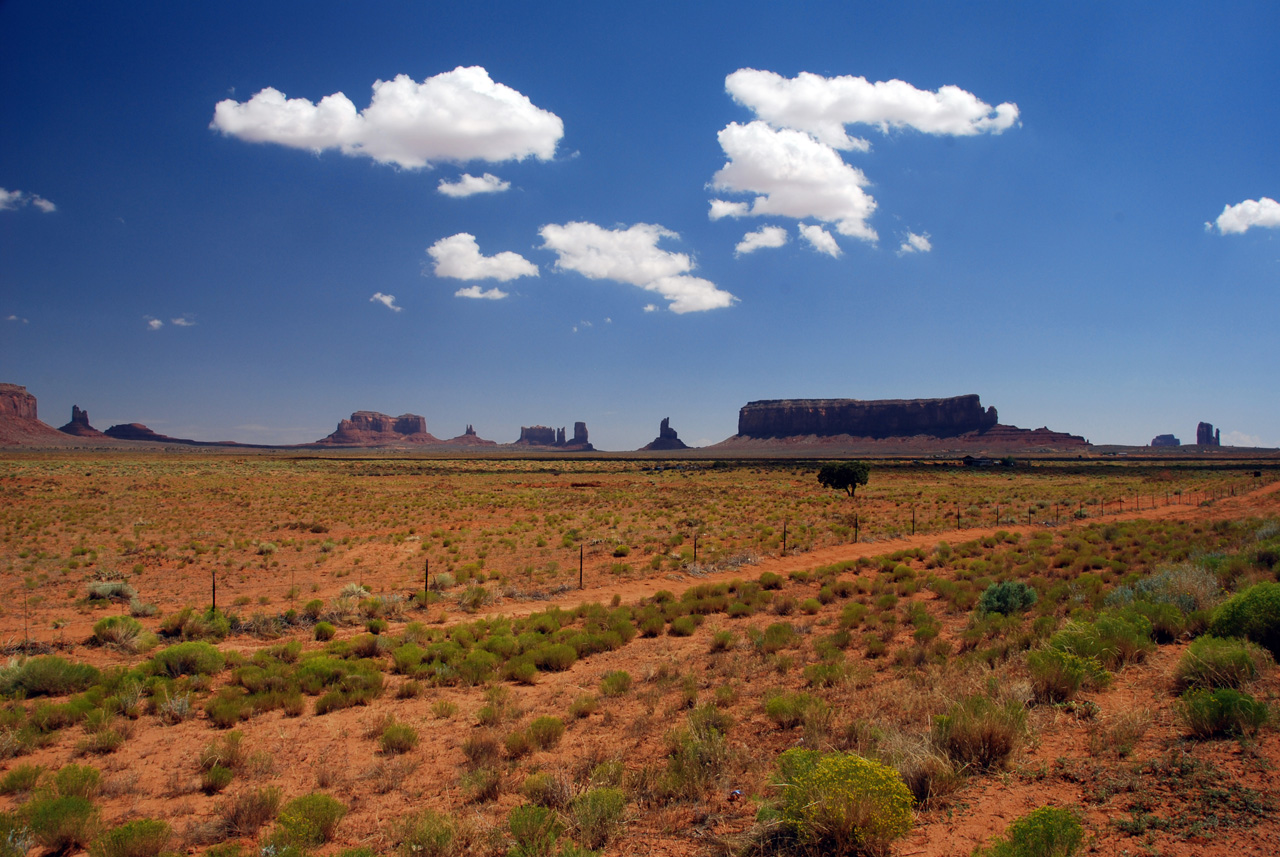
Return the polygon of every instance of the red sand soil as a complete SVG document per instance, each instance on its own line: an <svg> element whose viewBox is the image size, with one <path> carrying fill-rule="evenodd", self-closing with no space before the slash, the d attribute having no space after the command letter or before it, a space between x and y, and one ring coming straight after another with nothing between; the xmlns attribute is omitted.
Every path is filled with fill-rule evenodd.
<svg viewBox="0 0 1280 857"><path fill-rule="evenodd" d="M45 749L3 763L4 772L21 763L55 769L70 762L100 766L107 787L97 802L111 824L139 816L169 820L188 854L204 850L181 835L214 818L230 795L252 786L278 785L287 797L323 789L351 807L327 853L361 845L381 854L395 851L390 829L409 813L426 806L453 813L481 827L501 825L509 809L522 803L519 782L532 770L575 773L581 781L593 763L618 758L632 774L665 759L664 735L683 720L682 683L692 682L703 702L721 685L738 688L738 698L725 708L735 721L729 743L746 759L767 760L801 741L800 733L779 731L761 712L761 697L768 688L802 689L799 666L776 672L743 647L708 655L709 636L717 628L762 627L778 618L761 615L746 621L714 616L692 637L638 638L619 650L594 655L564 672L540 674L536 686L509 686L512 702L523 714L500 727L499 737L536 716L555 713L570 722L562 743L551 751L538 751L505 770L503 792L493 804L468 804L460 784L463 739L478 732L476 713L486 701L481 688L430 688L420 698L396 699L400 678L387 675L388 690L370 707L287 718L277 711L255 717L240 726L253 759L223 796L208 797L198 791L196 758L203 746L224 735L200 717L168 727L149 714L125 724L132 733L118 751L103 757L76 756L79 730L73 728ZM1107 691L1085 695L1098 709L1092 718L1045 706L1032 709L1033 738L1005 772L969 778L958 791L917 814L915 827L892 851L901 855L966 855L1003 831L1010 821L1042 804L1084 808L1089 854L1273 855L1279 853L1280 742L1275 731L1264 731L1254 742L1187 742L1174 719L1169 675L1185 644L1163 645L1147 661L1125 668ZM749 796L765 793L768 767L756 764L702 802L628 806L627 830L607 848L607 854L686 855L723 852L724 841L750 828L757 805L729 799L734 788ZM1219 828L1203 837L1155 829L1130 836L1112 823L1129 816L1137 797L1151 816L1176 817L1189 811L1185 794L1163 790L1131 772L1137 764L1183 755L1213 766L1222 782L1248 784L1274 807L1252 826ZM942 537L937 534L829 547L798 555L765 558L753 566L702 576L668 574L651 580L613 581L539 601L502 601L479 614L512 616L590 601L633 603L664 588L678 595L689 586L770 572L783 574L908 548L932 548ZM1278 515L1280 482L1206 506L1171 506L1107 516L1107 520L1166 518L1193 521ZM1150 724L1127 759L1113 758L1090 746L1090 733L1132 711L1145 712ZM859 681L823 694L838 712L856 707L895 678L887 658L867 663ZM65 656L103 666L139 660L81 644L100 613L73 617L55 636L69 645ZM404 757L382 757L368 731L388 715L417 727L422 741ZM567 707L581 693L598 693L602 674L625 669L637 680L631 693L600 700L596 712L571 722ZM168 604L181 603L203 584L174 575L149 596ZM12 607L3 615L3 633L10 642L22 639L22 615ZM944 615L942 639L957 640L968 616ZM789 617L797 626L816 627L838 613L838 603L811 617ZM995 534L996 527L945 533L951 544ZM476 618L432 608L427 621L449 625ZM1280 686L1274 671L1253 690L1258 697L1276 699ZM251 651L269 642L235 636L222 648ZM443 699L457 704L457 714L437 719L432 707ZM805 598L817 590L790 583L785 591ZM18 806L15 797L0 797L0 809ZM1037 528L1005 525L999 530L1022 532Z"/></svg>

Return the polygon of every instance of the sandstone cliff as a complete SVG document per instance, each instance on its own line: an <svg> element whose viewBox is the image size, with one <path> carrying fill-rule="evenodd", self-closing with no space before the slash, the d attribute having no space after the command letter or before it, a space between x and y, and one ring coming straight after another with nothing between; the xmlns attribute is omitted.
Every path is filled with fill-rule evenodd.
<svg viewBox="0 0 1280 857"><path fill-rule="evenodd" d="M347 446L373 446L411 444L437 444L443 442L427 432L425 418L419 415L407 414L395 417L373 411L356 411L347 419L341 420L333 433L315 443L317 444Z"/></svg>
<svg viewBox="0 0 1280 857"><path fill-rule="evenodd" d="M977 394L941 399L861 401L848 399L753 401L740 410L739 433L712 447L732 450L816 447L815 451L840 451L888 454L929 454L949 451L978 452L1081 451L1089 447L1085 438L1043 428L1031 430L998 424L995 407L983 408Z"/></svg>
<svg viewBox="0 0 1280 857"><path fill-rule="evenodd" d="M89 421L88 413L73 404L71 421L57 429L62 433L78 437L100 439L106 437L104 433L92 427Z"/></svg>
<svg viewBox="0 0 1280 857"><path fill-rule="evenodd" d="M669 418L663 418L660 424L660 430L657 438L642 448L642 451L670 451L688 449L687 445L679 439L676 431L669 426Z"/></svg>
<svg viewBox="0 0 1280 857"><path fill-rule="evenodd" d="M56 444L67 439L60 432L38 419L36 398L21 385L0 383L0 445Z"/></svg>
<svg viewBox="0 0 1280 857"><path fill-rule="evenodd" d="M513 445L522 446L544 447L565 451L594 451L594 447L589 443L586 422L579 421L574 423L574 433L572 438L567 437L565 428L554 429L550 427L540 425L530 426L522 426L520 437Z"/></svg>
<svg viewBox="0 0 1280 857"><path fill-rule="evenodd" d="M807 435L826 436L844 435L877 439L922 435L943 438L989 429L998 423L995 407L983 409L978 395L966 395L951 398L931 399L863 401L850 399L774 400L750 402L740 410L738 437L775 438Z"/></svg>

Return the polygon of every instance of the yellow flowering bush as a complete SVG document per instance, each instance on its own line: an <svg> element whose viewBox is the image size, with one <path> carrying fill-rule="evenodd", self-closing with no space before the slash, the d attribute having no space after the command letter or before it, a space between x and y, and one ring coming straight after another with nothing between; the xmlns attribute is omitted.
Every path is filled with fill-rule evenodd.
<svg viewBox="0 0 1280 857"><path fill-rule="evenodd" d="M793 748L785 752L777 760L782 777L780 811L781 819L807 846L819 848L823 854L848 854L883 851L890 841L905 834L912 825L913 797L900 775L892 768L853 754L820 752Z"/></svg>

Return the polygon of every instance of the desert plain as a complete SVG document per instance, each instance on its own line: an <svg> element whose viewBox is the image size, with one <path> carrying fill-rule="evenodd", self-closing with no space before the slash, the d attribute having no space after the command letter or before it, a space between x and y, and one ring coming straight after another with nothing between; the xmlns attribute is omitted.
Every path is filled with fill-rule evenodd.
<svg viewBox="0 0 1280 857"><path fill-rule="evenodd" d="M1233 595L1276 580L1280 547L1280 463L1273 458L1035 458L974 469L952 461L877 461L854 498L817 484L818 461L379 456L184 451L148 453L6 453L0 465L0 638L9 660L0 672L0 800L9 852L127 853L111 830L150 831L169 851L192 854L702 854L817 853L966 854L994 845L1014 821L1043 806L1067 810L1079 821L1083 853L1240 855L1280 853L1280 742L1271 723L1280 680L1264 646L1239 644L1248 665L1230 684L1249 698L1251 717L1206 729L1187 699L1197 691L1194 650ZM864 757L893 772L911 796L905 825L877 837L807 840L780 820L780 756L794 748ZM89 807L50 834L30 809L81 791ZM1088 665L1081 677L1062 676L1063 652ZM989 591L1016 592L1022 601L993 610Z"/></svg>

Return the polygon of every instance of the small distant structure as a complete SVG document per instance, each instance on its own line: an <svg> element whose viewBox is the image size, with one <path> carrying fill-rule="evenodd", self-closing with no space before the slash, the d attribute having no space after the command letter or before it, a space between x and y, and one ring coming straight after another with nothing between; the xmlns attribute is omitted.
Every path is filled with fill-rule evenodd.
<svg viewBox="0 0 1280 857"><path fill-rule="evenodd" d="M1215 430L1212 424L1205 422L1200 422L1197 427L1197 445L1206 446L1220 446L1220 430Z"/></svg>
<svg viewBox="0 0 1280 857"><path fill-rule="evenodd" d="M669 426L669 418L663 418L660 424L659 437L641 449L645 451L667 451L688 449L687 445L679 439L676 431Z"/></svg>
<svg viewBox="0 0 1280 857"><path fill-rule="evenodd" d="M1149 445L1152 447L1177 447L1181 445L1181 441L1172 434L1161 434L1152 439Z"/></svg>
<svg viewBox="0 0 1280 857"><path fill-rule="evenodd" d="M574 435L569 438L564 427L557 429L540 425L521 427L521 435L516 444L530 446L539 446L563 449L574 451L593 451L594 447L589 443L587 426L583 420L574 423Z"/></svg>

